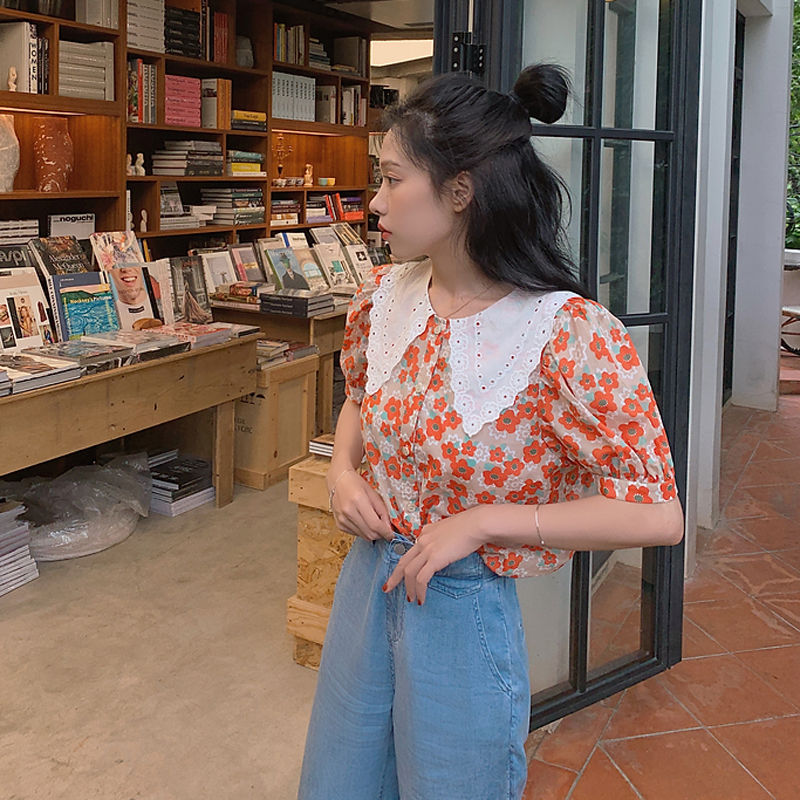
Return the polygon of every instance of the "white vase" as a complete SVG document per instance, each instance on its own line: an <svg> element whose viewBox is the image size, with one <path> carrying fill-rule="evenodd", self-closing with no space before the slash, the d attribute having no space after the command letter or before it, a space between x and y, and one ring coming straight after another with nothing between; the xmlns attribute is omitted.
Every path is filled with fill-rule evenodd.
<svg viewBox="0 0 800 800"><path fill-rule="evenodd" d="M0 192L9 192L13 191L14 180L19 169L20 158L19 141L15 132L13 115L7 114L0 114Z"/></svg>

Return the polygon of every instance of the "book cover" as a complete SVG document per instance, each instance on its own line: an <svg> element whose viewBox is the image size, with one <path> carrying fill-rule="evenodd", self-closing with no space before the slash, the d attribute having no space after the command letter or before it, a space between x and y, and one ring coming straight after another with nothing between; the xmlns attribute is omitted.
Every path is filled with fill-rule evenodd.
<svg viewBox="0 0 800 800"><path fill-rule="evenodd" d="M92 233L89 238L91 243L95 259L100 269L107 270L124 265L139 265L144 263L144 258L135 235L133 231L108 232Z"/></svg>
<svg viewBox="0 0 800 800"><path fill-rule="evenodd" d="M265 251L274 275L276 286L280 289L310 289L309 283L302 272L294 251L281 243L281 246L268 246Z"/></svg>
<svg viewBox="0 0 800 800"><path fill-rule="evenodd" d="M14 352L30 347L37 347L55 340L47 312L48 306L36 270L31 267L21 267L10 270L0 270L0 350L4 353Z"/></svg>
<svg viewBox="0 0 800 800"><path fill-rule="evenodd" d="M172 297L173 302L172 311L173 323L184 322L189 322L201 324L207 324L212 321L212 317L202 262L199 256L181 256L168 259L172 275L173 292Z"/></svg>
<svg viewBox="0 0 800 800"><path fill-rule="evenodd" d="M310 289L317 292L325 292L329 290L329 285L324 273L321 270L318 262L314 256L311 248L307 244L304 246L297 246L291 247L294 253L300 268L300 272L303 274Z"/></svg>
<svg viewBox="0 0 800 800"><path fill-rule="evenodd" d="M113 295L109 284L101 272L89 272L52 276L53 287L59 306L59 337L63 343L73 339L78 339L84 334L117 330L119 326Z"/></svg>
<svg viewBox="0 0 800 800"><path fill-rule="evenodd" d="M119 321L119 327L123 330L138 330L144 327L149 327L150 322L156 318L147 285L147 268L139 265L127 265L106 270L109 276L113 295Z"/></svg>
<svg viewBox="0 0 800 800"><path fill-rule="evenodd" d="M321 242L313 245L314 252L331 288L345 290L355 290L356 286L350 273L338 242Z"/></svg>
<svg viewBox="0 0 800 800"><path fill-rule="evenodd" d="M238 280L247 281L260 282L264 282L264 276L262 272L253 247L252 243L241 243L228 246L229 251L238 275Z"/></svg>
<svg viewBox="0 0 800 800"><path fill-rule="evenodd" d="M70 341L61 342L25 351L29 354L62 359L76 363L83 367L96 365L110 362L114 366L122 366L134 350L131 346L123 346L91 342L85 339L77 339Z"/></svg>
<svg viewBox="0 0 800 800"><path fill-rule="evenodd" d="M219 286L233 283L239 280L231 255L227 248L203 253L200 256L203 267L206 284L208 291L213 291Z"/></svg>
<svg viewBox="0 0 800 800"><path fill-rule="evenodd" d="M31 239L28 244L34 257L41 268L43 275L63 274L73 272L85 272L90 271L91 267L84 250L74 235L35 238Z"/></svg>

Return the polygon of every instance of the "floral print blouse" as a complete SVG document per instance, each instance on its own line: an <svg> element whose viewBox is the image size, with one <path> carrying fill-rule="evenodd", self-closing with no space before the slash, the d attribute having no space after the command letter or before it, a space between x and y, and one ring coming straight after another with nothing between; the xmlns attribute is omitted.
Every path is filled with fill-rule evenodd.
<svg viewBox="0 0 800 800"><path fill-rule="evenodd" d="M345 376L347 397L360 405L366 478L386 502L394 528L414 539L424 526L480 503L556 503L598 493L629 502L648 503L668 501L677 496L669 445L646 373L624 326L600 304L563 291L535 295L517 289L478 314L460 319L441 318L432 310L427 290L431 269L428 261L374 268L350 304L340 362ZM478 551L489 568L501 576L518 578L554 571L571 559L572 551L523 545L510 549L487 544Z"/></svg>

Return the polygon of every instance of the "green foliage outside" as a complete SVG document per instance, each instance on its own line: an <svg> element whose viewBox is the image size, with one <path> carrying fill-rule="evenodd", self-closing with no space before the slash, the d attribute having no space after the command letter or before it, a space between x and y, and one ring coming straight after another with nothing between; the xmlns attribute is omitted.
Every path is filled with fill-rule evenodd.
<svg viewBox="0 0 800 800"><path fill-rule="evenodd" d="M790 92L789 144L786 235L786 248L800 249L800 3L796 2L794 8L793 40L792 51L792 74Z"/></svg>

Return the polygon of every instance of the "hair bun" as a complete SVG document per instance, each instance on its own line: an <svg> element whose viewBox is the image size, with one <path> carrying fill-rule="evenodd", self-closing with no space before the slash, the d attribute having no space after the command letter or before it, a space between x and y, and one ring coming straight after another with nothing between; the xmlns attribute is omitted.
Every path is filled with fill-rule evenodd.
<svg viewBox="0 0 800 800"><path fill-rule="evenodd" d="M556 122L563 116L570 91L570 82L569 73L562 67L555 64L541 63L528 66L523 70L517 79L512 90L531 117L548 124Z"/></svg>

